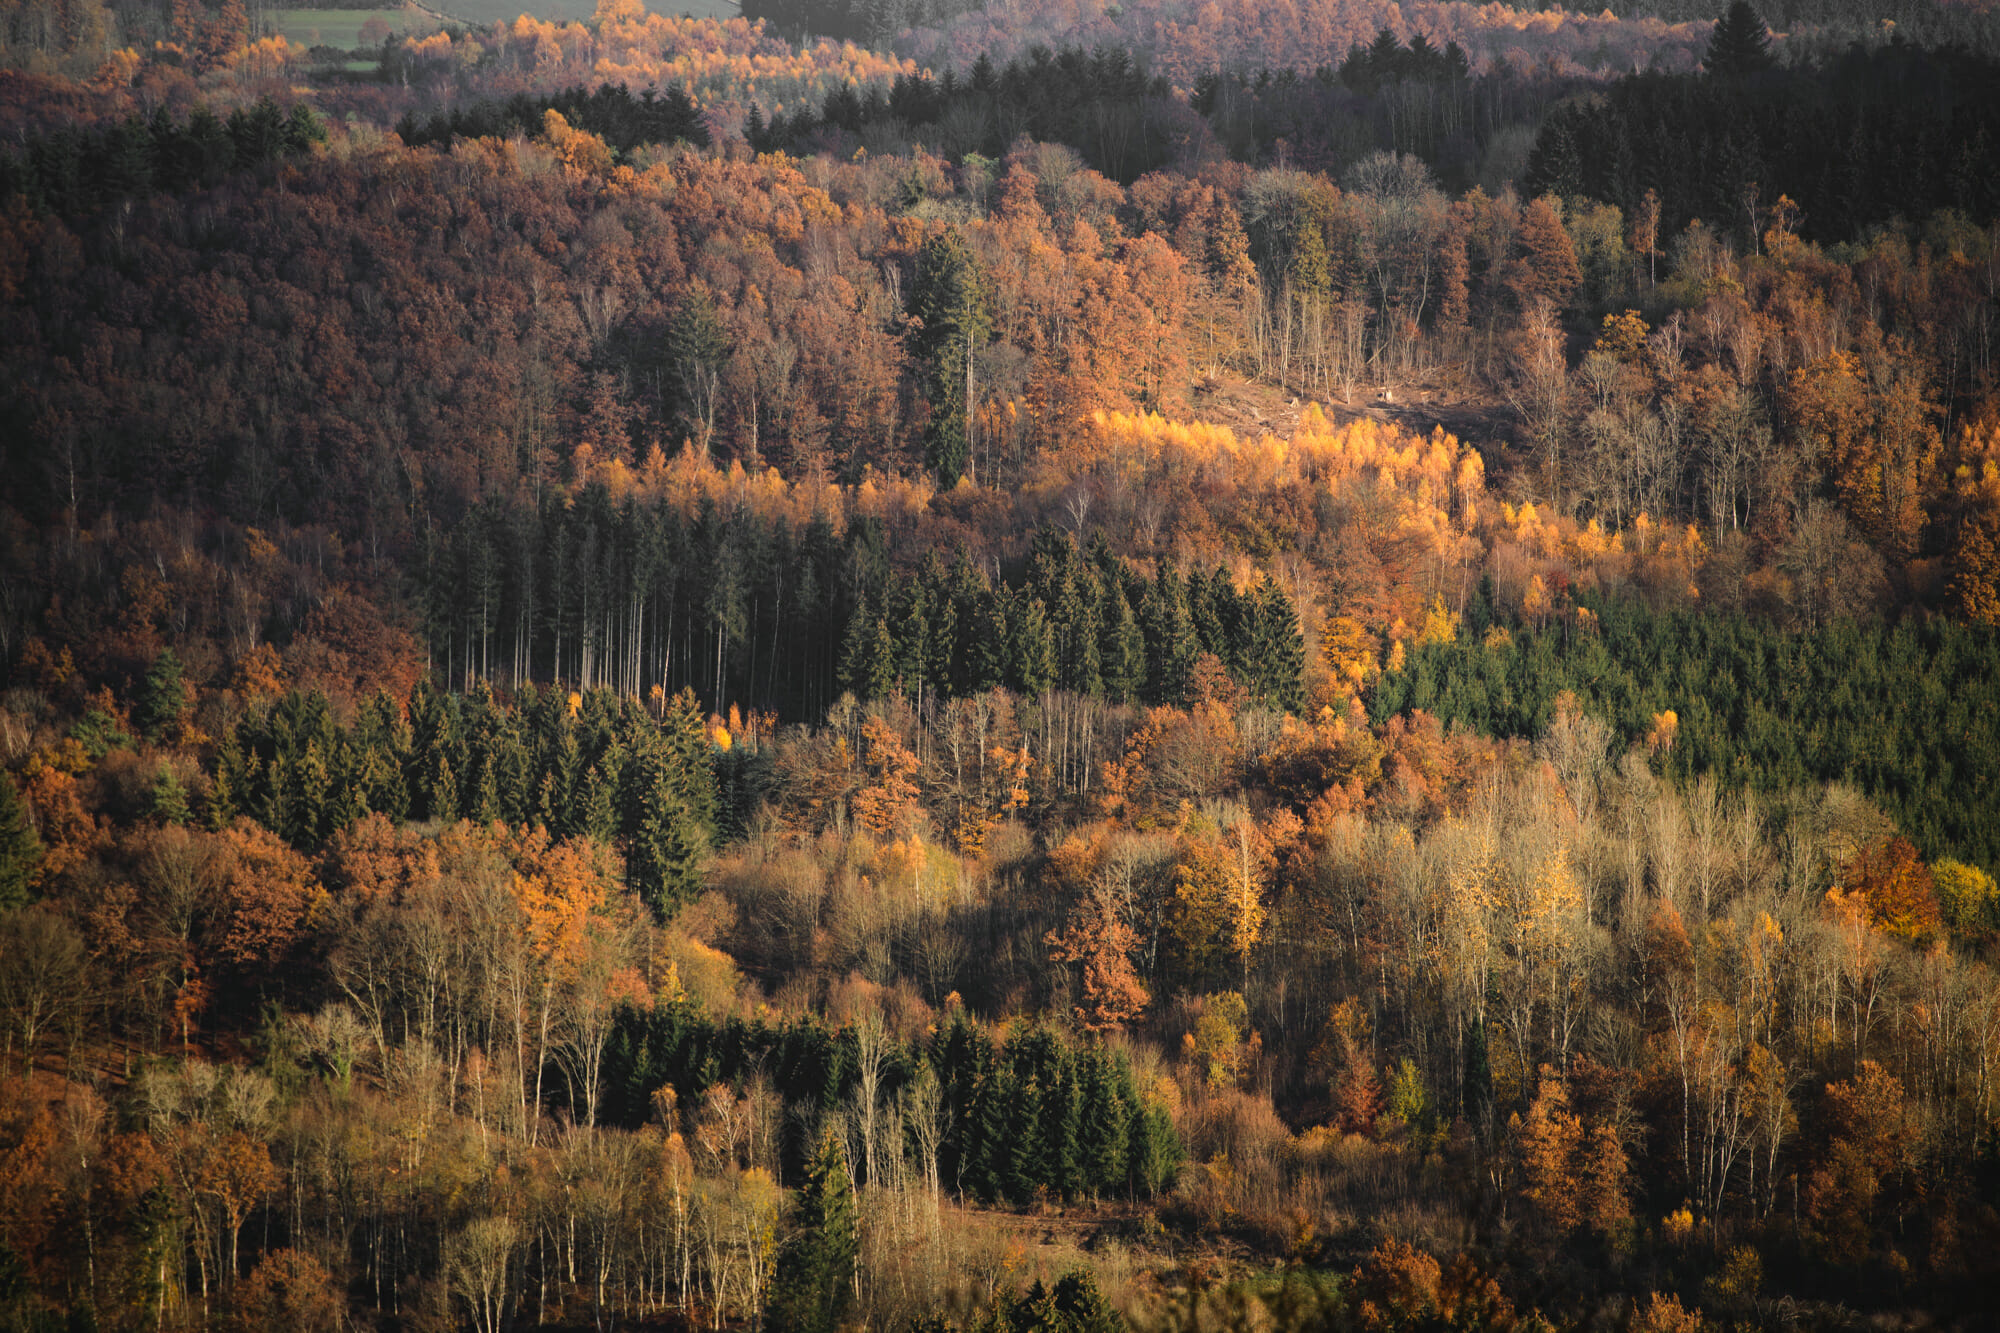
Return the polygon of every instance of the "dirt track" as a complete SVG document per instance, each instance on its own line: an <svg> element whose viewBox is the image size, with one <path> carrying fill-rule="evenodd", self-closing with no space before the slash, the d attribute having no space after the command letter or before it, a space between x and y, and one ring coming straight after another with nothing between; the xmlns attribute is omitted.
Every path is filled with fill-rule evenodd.
<svg viewBox="0 0 2000 1333"><path fill-rule="evenodd" d="M1425 435L1438 425L1488 455L1489 467L1513 431L1513 412L1503 404L1473 400L1420 387L1402 389L1377 387L1357 390L1351 402L1336 398L1316 400L1328 418L1338 424L1362 418L1393 423ZM1197 384L1191 396L1190 416L1230 427L1240 435L1291 435L1308 400L1269 385L1231 376Z"/></svg>

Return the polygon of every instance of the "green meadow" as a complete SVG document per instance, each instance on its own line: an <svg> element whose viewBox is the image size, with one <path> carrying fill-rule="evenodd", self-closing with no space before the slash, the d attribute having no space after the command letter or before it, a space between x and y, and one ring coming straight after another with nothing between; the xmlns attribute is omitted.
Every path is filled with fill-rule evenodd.
<svg viewBox="0 0 2000 1333"><path fill-rule="evenodd" d="M266 17L272 28L293 44L308 46L324 46L350 50L362 44L361 29L371 19L381 19L392 33L400 35L427 33L441 25L431 15L412 9L278 9L267 11Z"/></svg>
<svg viewBox="0 0 2000 1333"><path fill-rule="evenodd" d="M434 14L423 9L280 9L267 12L271 28L294 43L309 46L321 45L350 50L361 44L360 30L370 18L380 18L395 35L422 35L441 26ZM445 0L431 8L449 18L477 27L490 27L494 22L510 21L524 12L541 19L562 20L589 18L596 10L596 0ZM733 0L654 0L648 7L667 13L720 18L737 17L738 9Z"/></svg>

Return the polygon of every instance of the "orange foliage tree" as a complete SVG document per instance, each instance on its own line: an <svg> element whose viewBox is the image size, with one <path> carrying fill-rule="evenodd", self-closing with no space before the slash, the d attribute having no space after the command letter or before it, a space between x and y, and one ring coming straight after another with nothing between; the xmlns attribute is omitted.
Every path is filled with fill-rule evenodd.
<svg viewBox="0 0 2000 1333"><path fill-rule="evenodd" d="M1911 941L1922 941L1936 934L1941 924L1940 909L1930 868L1924 864L1907 838L1898 836L1860 851L1844 870L1842 885L1846 892L1858 895L1865 901L1872 924L1884 933Z"/></svg>
<svg viewBox="0 0 2000 1333"><path fill-rule="evenodd" d="M1140 941L1117 902L1102 886L1096 885L1073 905L1066 926L1046 935L1056 961L1077 965L1082 999L1073 1009L1079 1025L1089 1032L1117 1031L1143 1011L1150 998L1131 961Z"/></svg>
<svg viewBox="0 0 2000 1333"><path fill-rule="evenodd" d="M1863 1061L1853 1078L1826 1086L1823 1107L1829 1135L1825 1155L1806 1180L1806 1202L1813 1235L1825 1255L1835 1262L1853 1264L1864 1260L1872 1246L1880 1207L1886 1202L1901 1208L1909 1201L1895 1188L1907 1173L1917 1141L1917 1127L1912 1123L1901 1084L1894 1075L1872 1061Z"/></svg>

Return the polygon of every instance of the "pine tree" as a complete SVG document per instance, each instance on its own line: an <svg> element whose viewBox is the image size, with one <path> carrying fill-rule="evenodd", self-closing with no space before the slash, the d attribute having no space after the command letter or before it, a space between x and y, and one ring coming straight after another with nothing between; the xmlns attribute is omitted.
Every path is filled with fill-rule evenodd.
<svg viewBox="0 0 2000 1333"><path fill-rule="evenodd" d="M1122 578L1106 576L1100 632L1100 675L1105 698L1112 703L1130 703L1137 699L1146 682L1145 640L1123 588Z"/></svg>
<svg viewBox="0 0 2000 1333"><path fill-rule="evenodd" d="M219 831L233 822L239 812L239 802L244 788L246 760L238 738L240 727L231 731L218 752L215 769L207 790L205 822L210 831Z"/></svg>
<svg viewBox="0 0 2000 1333"><path fill-rule="evenodd" d="M1024 593L1014 597L1014 610L1008 619L1013 632L1008 664L1013 686L1026 697L1037 697L1056 683L1056 665L1053 633L1042 601Z"/></svg>
<svg viewBox="0 0 2000 1333"><path fill-rule="evenodd" d="M928 616L921 666L922 677L942 695L949 697L956 689L955 664L959 654L960 622L953 587L953 574L936 550L927 555L919 577Z"/></svg>
<svg viewBox="0 0 2000 1333"><path fill-rule="evenodd" d="M849 616L842 642L837 669L837 679L842 688L853 692L865 702L864 684L872 674L869 660L874 644L874 617L865 594L857 599Z"/></svg>
<svg viewBox="0 0 2000 1333"><path fill-rule="evenodd" d="M1059 1280L1051 1293L1053 1305L1064 1333L1124 1333L1129 1327L1100 1289L1091 1270L1084 1266L1070 1271Z"/></svg>
<svg viewBox="0 0 2000 1333"><path fill-rule="evenodd" d="M950 654L949 675L951 692L961 696L977 693L996 684L998 680L983 680L980 640L992 595L984 576L972 562L968 552L961 546L945 578L953 629L949 650Z"/></svg>
<svg viewBox="0 0 2000 1333"><path fill-rule="evenodd" d="M685 436L705 452L713 427L720 386L720 373L729 356L728 340L712 297L705 285L694 283L681 295L668 324L665 347L668 377L673 393L675 421Z"/></svg>
<svg viewBox="0 0 2000 1333"><path fill-rule="evenodd" d="M651 734L642 716L628 710L621 720L628 729L627 756L616 787L622 796L620 825L627 839L628 883L665 920L701 891L701 863L715 829L716 799L713 752L698 702L690 689L682 689L673 700L657 734Z"/></svg>
<svg viewBox="0 0 2000 1333"><path fill-rule="evenodd" d="M952 1006L950 1022L935 1036L929 1056L945 1101L948 1125L940 1153L940 1177L958 1188L978 1191L978 1182L967 1175L978 1175L976 1168L984 1142L979 1115L984 1086L993 1073L993 1054L990 1039L967 1018L962 1007Z"/></svg>
<svg viewBox="0 0 2000 1333"><path fill-rule="evenodd" d="M419 680L409 700L409 746L406 782L412 796L412 817L455 823L459 809L456 767L451 761L456 733L455 719L450 699L441 693L428 678Z"/></svg>
<svg viewBox="0 0 2000 1333"><path fill-rule="evenodd" d="M926 461L945 487L953 486L962 474L969 456L969 424L975 404L973 381L975 351L986 342L992 324L982 274L965 238L953 227L927 239L918 253L909 309L915 321L910 334L912 354L921 367L932 416L925 429Z"/></svg>
<svg viewBox="0 0 2000 1333"><path fill-rule="evenodd" d="M670 761L669 782L703 837L712 835L715 826L716 802L713 765L714 750L698 700L691 689L683 688L670 703L662 728Z"/></svg>
<svg viewBox="0 0 2000 1333"><path fill-rule="evenodd" d="M317 742L308 742L303 753L284 765L281 792L281 814L276 829L287 841L300 848L316 846L326 832L326 804L331 783L326 763Z"/></svg>
<svg viewBox="0 0 2000 1333"><path fill-rule="evenodd" d="M1158 1104L1146 1104L1133 1116L1129 1181L1131 1188L1142 1196L1153 1196L1171 1184L1185 1153L1166 1109Z"/></svg>
<svg viewBox="0 0 2000 1333"><path fill-rule="evenodd" d="M1108 1067L1109 1057L1101 1050L1090 1051L1080 1059L1079 1121L1077 1135L1079 1165L1086 1189L1094 1195L1122 1191L1126 1183L1130 1144L1127 1106Z"/></svg>
<svg viewBox="0 0 2000 1333"><path fill-rule="evenodd" d="M149 793L148 814L166 824L184 825L190 820L190 811L186 790L171 767L162 766Z"/></svg>
<svg viewBox="0 0 2000 1333"><path fill-rule="evenodd" d="M856 1203L842 1144L830 1128L821 1134L818 1150L808 1168L794 1211L792 1235L777 1261L767 1325L775 1333L829 1333L840 1325L853 1300L859 1244Z"/></svg>
<svg viewBox="0 0 2000 1333"><path fill-rule="evenodd" d="M21 907L28 902L43 855L43 849L27 808L11 776L0 772L0 914Z"/></svg>
<svg viewBox="0 0 2000 1333"><path fill-rule="evenodd" d="M1042 1125L1046 1179L1051 1191L1069 1199L1079 1198L1088 1191L1081 1144L1082 1092L1074 1059L1065 1051L1055 1082L1045 1098Z"/></svg>
<svg viewBox="0 0 2000 1333"><path fill-rule="evenodd" d="M1233 594L1225 571L1218 569L1212 578L1197 567L1188 574L1186 582L1186 600L1199 651L1213 655L1227 666L1239 656L1226 631L1224 617L1218 612L1226 604L1222 599Z"/></svg>
<svg viewBox="0 0 2000 1333"><path fill-rule="evenodd" d="M999 1183L1009 1199L1020 1206L1034 1202L1037 1188L1049 1184L1050 1169L1044 1128L1051 1092L1037 1079L1016 1077L1012 1096L1008 1098L1004 1132L1005 1150L999 1156L1001 1171Z"/></svg>
<svg viewBox="0 0 2000 1333"><path fill-rule="evenodd" d="M1578 130L1589 114L1569 107L1559 107L1548 116L1530 153L1524 176L1524 183L1531 198L1550 195L1572 200L1583 194L1584 165L1578 142Z"/></svg>
<svg viewBox="0 0 2000 1333"><path fill-rule="evenodd" d="M1146 643L1147 659L1146 700L1158 704L1181 704L1186 698L1194 664L1201 650L1196 638L1185 586L1173 564L1166 564L1140 604L1139 619Z"/></svg>
<svg viewBox="0 0 2000 1333"><path fill-rule="evenodd" d="M1707 71L1716 78L1739 79L1773 67L1769 32L1763 20L1746 0L1734 0L1725 15L1716 22L1703 62Z"/></svg>
<svg viewBox="0 0 2000 1333"><path fill-rule="evenodd" d="M897 676L897 643L886 616L873 614L865 597L856 604L842 652L839 674L840 683L864 702L887 697L894 688Z"/></svg>
<svg viewBox="0 0 2000 1333"><path fill-rule="evenodd" d="M441 749L435 757L426 787L429 818L440 823L456 823L460 817L459 785L456 774L448 756Z"/></svg>
<svg viewBox="0 0 2000 1333"><path fill-rule="evenodd" d="M915 579L899 580L894 618L890 628L893 645L894 675L911 694L921 697L920 691L930 682L927 670L931 649L932 619L929 598L922 582Z"/></svg>
<svg viewBox="0 0 2000 1333"><path fill-rule="evenodd" d="M1468 1028L1464 1041L1463 1112L1467 1119L1475 1124L1480 1123L1491 1112L1493 1089L1492 1076L1486 1036L1482 1021L1475 1020Z"/></svg>
<svg viewBox="0 0 2000 1333"><path fill-rule="evenodd" d="M1251 691L1267 705L1295 713L1303 710L1305 649L1293 604L1276 582L1266 577L1252 598L1250 613L1252 627L1246 665Z"/></svg>
<svg viewBox="0 0 2000 1333"><path fill-rule="evenodd" d="M680 908L699 894L702 884L700 869L705 844L689 811L670 787L662 786L627 844L627 877L629 885L654 911L661 920L669 920Z"/></svg>
<svg viewBox="0 0 2000 1333"><path fill-rule="evenodd" d="M367 808L400 823L408 816L409 797L405 771L409 747L409 730L395 701L386 692L380 693L363 709L352 738L352 748L359 753L352 766Z"/></svg>
<svg viewBox="0 0 2000 1333"><path fill-rule="evenodd" d="M171 731L176 728L188 705L187 692L181 665L171 648L163 648L154 660L141 689L136 720L145 738L156 743L168 738Z"/></svg>
<svg viewBox="0 0 2000 1333"><path fill-rule="evenodd" d="M483 825L491 824L502 819L502 806L499 780L490 756L479 756L466 814L473 822Z"/></svg>
<svg viewBox="0 0 2000 1333"><path fill-rule="evenodd" d="M976 619L977 631L973 636L967 658L969 693L977 693L1000 686L1008 680L1011 667L1011 641L1009 600L1003 587L999 592L986 591L982 595Z"/></svg>
<svg viewBox="0 0 2000 1333"><path fill-rule="evenodd" d="M962 1188L981 1200L992 1201L1002 1198L1008 1189L1010 1158L1009 1114L1019 1094L1013 1082L997 1061L989 1060L985 1071L977 1080L965 1119L961 1145L959 1180Z"/></svg>

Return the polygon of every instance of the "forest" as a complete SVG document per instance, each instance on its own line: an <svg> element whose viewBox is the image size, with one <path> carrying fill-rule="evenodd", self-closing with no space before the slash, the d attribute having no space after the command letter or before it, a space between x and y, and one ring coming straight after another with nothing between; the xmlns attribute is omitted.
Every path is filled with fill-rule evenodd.
<svg viewBox="0 0 2000 1333"><path fill-rule="evenodd" d="M1988 5L1620 1L1598 13L1455 3L872 3L764 0L722 20L602 0L592 18L375 22L352 48L301 47L245 0L20 0L0 13L0 1118L0 1330L949 1330L1726 1331L1983 1327L2000 1259L2000 32Z"/></svg>

